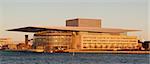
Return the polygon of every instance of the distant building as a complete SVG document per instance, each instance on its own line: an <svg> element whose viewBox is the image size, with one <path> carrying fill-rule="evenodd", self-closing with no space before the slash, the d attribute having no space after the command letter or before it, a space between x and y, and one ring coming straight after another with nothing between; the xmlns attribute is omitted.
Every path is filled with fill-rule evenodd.
<svg viewBox="0 0 150 64"><path fill-rule="evenodd" d="M22 50L24 50L31 49L31 45L23 43L19 43L18 45L17 43L17 49Z"/></svg>
<svg viewBox="0 0 150 64"><path fill-rule="evenodd" d="M139 47L138 40L136 36L129 36L125 33L133 31L140 31L138 30L125 29L111 28L105 28L101 27L101 20L99 19L84 19L78 18L76 19L72 19L66 20L66 27L55 27L51 26L43 27L25 27L13 29L7 30L10 31L15 31L28 32L32 32L34 33L33 40L33 45L32 45L34 49L42 49L46 51L53 50L79 50L83 51L85 50L90 51L95 50L99 51L100 50L135 50L139 49Z"/></svg>
<svg viewBox="0 0 150 64"><path fill-rule="evenodd" d="M0 47L4 45L11 44L12 44L12 42L11 38L0 38Z"/></svg>
<svg viewBox="0 0 150 64"><path fill-rule="evenodd" d="M12 44L12 42L11 38L0 38L0 48L1 50L3 46L7 45Z"/></svg>
<svg viewBox="0 0 150 64"><path fill-rule="evenodd" d="M17 44L6 44L8 45L3 45L2 48L3 49L7 50L6 49L12 50L16 50L17 48Z"/></svg>

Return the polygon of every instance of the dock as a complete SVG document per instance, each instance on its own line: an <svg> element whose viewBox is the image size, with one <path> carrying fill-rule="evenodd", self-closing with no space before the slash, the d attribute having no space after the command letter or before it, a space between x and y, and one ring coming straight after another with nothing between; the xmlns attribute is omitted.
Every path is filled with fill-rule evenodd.
<svg viewBox="0 0 150 64"><path fill-rule="evenodd" d="M150 54L150 51L89 51L75 50L66 50L59 52L61 51L59 51L45 52L44 50L36 49L30 49L26 50L6 50L4 51L8 51L12 52L10 51L15 52L29 52L42 53L96 53L109 54Z"/></svg>
<svg viewBox="0 0 150 64"><path fill-rule="evenodd" d="M100 53L113 54L150 54L150 51L69 51L69 53Z"/></svg>

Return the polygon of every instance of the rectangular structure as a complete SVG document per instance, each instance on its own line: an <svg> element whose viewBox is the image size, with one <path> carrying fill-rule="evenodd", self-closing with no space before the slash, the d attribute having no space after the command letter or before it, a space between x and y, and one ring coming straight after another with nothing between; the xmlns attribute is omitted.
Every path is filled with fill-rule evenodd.
<svg viewBox="0 0 150 64"><path fill-rule="evenodd" d="M66 26L70 26L79 27L97 27L101 28L101 20L99 19L77 19L79 18L75 19L66 20Z"/></svg>
<svg viewBox="0 0 150 64"><path fill-rule="evenodd" d="M103 33L104 34L96 33L84 33L86 34L82 33L81 36L81 42L80 46L81 44L81 49L92 49L107 50L123 50L128 49L133 50L134 49L138 49L139 44L138 46L138 40L136 36L132 36L120 35L115 35L109 34L105 33L107 34Z"/></svg>

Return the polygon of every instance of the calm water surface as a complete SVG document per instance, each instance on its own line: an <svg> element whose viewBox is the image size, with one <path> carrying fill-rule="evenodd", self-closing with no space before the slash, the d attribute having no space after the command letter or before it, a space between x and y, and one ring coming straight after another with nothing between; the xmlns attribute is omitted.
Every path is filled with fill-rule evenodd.
<svg viewBox="0 0 150 64"><path fill-rule="evenodd" d="M48 53L37 53L21 52L8 52L0 51L0 64L150 64L149 62L150 54L102 54L86 53L75 53L74 57L72 53L52 53L54 54Z"/></svg>

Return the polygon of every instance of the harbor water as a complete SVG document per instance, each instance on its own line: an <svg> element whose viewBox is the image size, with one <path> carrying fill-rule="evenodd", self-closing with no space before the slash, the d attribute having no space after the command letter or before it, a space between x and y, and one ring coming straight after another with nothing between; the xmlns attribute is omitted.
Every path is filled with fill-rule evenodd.
<svg viewBox="0 0 150 64"><path fill-rule="evenodd" d="M76 54L70 53L39 53L23 52L12 52L4 51L0 51L0 64L150 64L149 62L150 58L150 54L106 54L90 53L74 53Z"/></svg>

